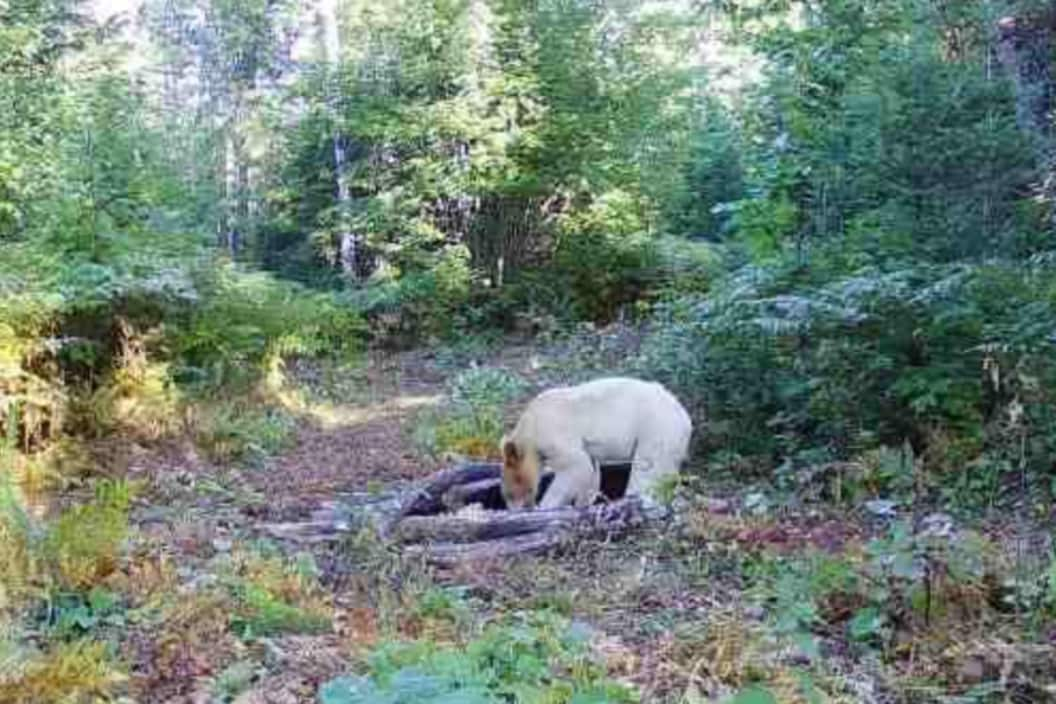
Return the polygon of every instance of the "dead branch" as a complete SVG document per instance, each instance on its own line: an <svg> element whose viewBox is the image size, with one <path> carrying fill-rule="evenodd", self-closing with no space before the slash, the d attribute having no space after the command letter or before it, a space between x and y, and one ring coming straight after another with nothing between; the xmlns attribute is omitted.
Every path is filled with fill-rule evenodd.
<svg viewBox="0 0 1056 704"><path fill-rule="evenodd" d="M462 563L500 559L517 555L538 554L558 546L570 538L570 534L560 533L531 533L502 539L467 543L441 543L412 545L404 547L404 553L408 555L422 557L430 564L441 567L449 567Z"/></svg>
<svg viewBox="0 0 1056 704"><path fill-rule="evenodd" d="M473 463L438 472L422 487L409 496L399 511L399 516L434 514L445 510L443 499L445 493L454 486L468 484L490 479L499 479L501 475L501 465L494 463Z"/></svg>
<svg viewBox="0 0 1056 704"><path fill-rule="evenodd" d="M399 521L393 532L394 539L402 543L445 542L467 542L502 539L531 533L586 532L616 532L644 521L641 503L636 499L625 499L617 502L582 508L566 508L525 511L489 511L483 510L428 516L406 516Z"/></svg>

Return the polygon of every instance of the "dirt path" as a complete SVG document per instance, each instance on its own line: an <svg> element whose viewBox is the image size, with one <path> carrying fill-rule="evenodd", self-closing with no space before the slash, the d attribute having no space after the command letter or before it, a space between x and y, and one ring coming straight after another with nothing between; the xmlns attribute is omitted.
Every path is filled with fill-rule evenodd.
<svg viewBox="0 0 1056 704"><path fill-rule="evenodd" d="M310 511L311 506L337 492L359 491L426 476L440 468L441 462L416 450L411 437L417 414L442 402L448 381L473 363L503 366L535 384L541 382L538 361L529 347L510 346L484 357L449 360L426 349L401 353L374 353L355 379L321 379L318 368L305 367L295 370L297 383L305 389L319 389L319 398L309 401L300 414L296 435L290 449L267 461L261 469L245 474L250 486L269 497L269 511L287 518Z"/></svg>

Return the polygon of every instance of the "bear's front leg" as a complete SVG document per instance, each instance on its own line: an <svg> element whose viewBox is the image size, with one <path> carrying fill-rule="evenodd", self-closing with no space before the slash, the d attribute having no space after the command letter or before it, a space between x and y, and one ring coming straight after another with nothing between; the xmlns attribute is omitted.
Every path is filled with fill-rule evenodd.
<svg viewBox="0 0 1056 704"><path fill-rule="evenodd" d="M658 487L669 477L678 473L681 456L678 448L672 450L661 439L651 440L638 444L633 458L631 472L625 496L639 498L644 508L649 512L657 512L664 509L657 494Z"/></svg>
<svg viewBox="0 0 1056 704"><path fill-rule="evenodd" d="M572 451L552 458L547 462L554 471L554 479L550 484L538 506L543 509L557 508L570 505L577 506L590 506L600 490L600 475L590 456L584 451Z"/></svg>

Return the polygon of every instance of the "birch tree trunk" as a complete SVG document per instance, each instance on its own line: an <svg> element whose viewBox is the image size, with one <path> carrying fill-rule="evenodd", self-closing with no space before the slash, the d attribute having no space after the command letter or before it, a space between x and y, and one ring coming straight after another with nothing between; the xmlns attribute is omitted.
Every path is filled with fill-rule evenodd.
<svg viewBox="0 0 1056 704"><path fill-rule="evenodd" d="M337 227L338 263L342 272L354 278L358 276L360 253L360 237L352 231L350 222L351 200L348 178L347 157L339 128L340 118L339 104L340 90L337 81L341 58L341 49L336 8L337 0L319 0L317 11L325 72L327 107L334 127L332 137L335 168L338 220Z"/></svg>
<svg viewBox="0 0 1056 704"><path fill-rule="evenodd" d="M224 193L219 245L228 250L233 257L239 252L241 241L242 215L245 211L246 187L245 178L246 170L244 148L244 139L241 133L241 99L235 98L233 108L224 132Z"/></svg>

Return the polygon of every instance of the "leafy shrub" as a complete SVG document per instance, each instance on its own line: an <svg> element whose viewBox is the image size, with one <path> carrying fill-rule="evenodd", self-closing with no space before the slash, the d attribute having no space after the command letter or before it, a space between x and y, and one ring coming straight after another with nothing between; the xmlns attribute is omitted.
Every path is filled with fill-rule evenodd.
<svg viewBox="0 0 1056 704"><path fill-rule="evenodd" d="M616 191L602 195L587 209L571 213L563 219L554 256L554 264L558 271L568 279L573 295L574 306L582 318L598 321L612 321L621 306L637 301L656 283L659 258L655 240L646 233L640 214L640 204L627 193Z"/></svg>
<svg viewBox="0 0 1056 704"><path fill-rule="evenodd" d="M427 642L393 643L381 645L369 658L370 674L359 677L340 677L325 684L320 691L320 699L325 704L428 702L461 702L542 701L559 703L632 702L637 700L629 689L607 679L603 668L591 659L587 641L567 620L545 612L519 613L488 626L479 637L460 647L438 648Z"/></svg>
<svg viewBox="0 0 1056 704"><path fill-rule="evenodd" d="M448 386L448 402L438 411L427 411L419 416L413 432L416 445L430 455L449 451L475 457L493 457L504 429L504 405L524 391L524 381L504 369L485 367L474 367L457 375Z"/></svg>
<svg viewBox="0 0 1056 704"><path fill-rule="evenodd" d="M881 444L898 446L908 439L931 475L930 488L955 486L977 459L985 457L997 475L987 492L1004 485L1000 467L1023 466L1040 477L1054 442L1051 397L1056 381L1049 332L1056 324L1052 284L1041 283L1049 265L1040 259L1029 271L997 263L868 271L818 284L803 281L795 270L745 268L722 282L706 299L685 296L662 305L640 363L643 369L671 385L697 409L705 409L705 444L740 453L763 455L779 460L805 454L843 459ZM1025 453L1017 451L1009 441L1020 437Z"/></svg>
<svg viewBox="0 0 1056 704"><path fill-rule="evenodd" d="M231 627L243 638L266 636L286 632L314 633L327 630L330 626L332 613L326 594L318 582L316 568L307 553L300 561L287 562L281 558L249 553L235 556L225 576L225 582L236 603L235 611L231 619Z"/></svg>
<svg viewBox="0 0 1056 704"><path fill-rule="evenodd" d="M266 406L262 403L248 404L235 401L199 404L189 412L191 428L196 443L211 461L225 464L243 460L256 461L276 453L290 442L293 431L293 419L280 408Z"/></svg>
<svg viewBox="0 0 1056 704"><path fill-rule="evenodd" d="M264 637L281 633L312 633L326 631L330 625L329 613L310 610L290 604L261 585L250 583L246 583L240 591L241 607L237 616L233 617L232 626L242 638Z"/></svg>
<svg viewBox="0 0 1056 704"><path fill-rule="evenodd" d="M257 675L258 667L253 662L245 661L239 661L227 667L214 678L213 695L219 702L228 702L235 701L239 694L248 689Z"/></svg>
<svg viewBox="0 0 1056 704"><path fill-rule="evenodd" d="M986 582L997 574L994 546L983 536L970 532L950 535L929 531L914 532L905 523L895 523L888 532L868 545L864 572L872 587L869 596L876 624L898 623L921 629L934 628L979 620L991 608L989 591Z"/></svg>
<svg viewBox="0 0 1056 704"><path fill-rule="evenodd" d="M767 559L750 564L748 574L755 586L754 593L768 604L770 613L769 627L776 636L787 642L795 644L802 654L816 658L820 651L814 637L814 629L823 623L822 612L827 602L838 599L854 605L862 598L860 594L863 582L856 564L842 557L834 557L818 554L809 554L803 558Z"/></svg>
<svg viewBox="0 0 1056 704"><path fill-rule="evenodd" d="M245 272L230 267L207 270L201 274L202 302L195 306L185 327L174 335L176 352L182 366L176 372L178 378L211 389L242 387L257 381L273 370L277 361L289 357L351 354L360 350L366 336L365 324L357 310L339 302L333 295L309 292L298 285L281 282L266 274Z"/></svg>
<svg viewBox="0 0 1056 704"><path fill-rule="evenodd" d="M784 241L795 233L801 213L785 195L773 199L750 199L739 201L733 205L734 221L739 239L755 261L763 261L777 257L781 252Z"/></svg>
<svg viewBox="0 0 1056 704"><path fill-rule="evenodd" d="M63 437L53 442L44 449L33 453L9 453L10 473L12 481L18 486L27 497L36 498L46 495L48 491L67 488L80 482L91 474L95 466L90 455L82 444L70 438Z"/></svg>
<svg viewBox="0 0 1056 704"><path fill-rule="evenodd" d="M804 655L814 658L820 654L816 636L839 626L850 642L865 647L887 647L898 632L940 637L958 624L981 623L995 615L993 594L987 584L997 582L1008 567L998 559L993 545L973 532L950 534L930 530L912 531L908 525L899 522L861 549L830 555L812 551L796 556L763 556L746 559L746 577L753 583L752 594L768 608L768 631L784 642L796 645Z"/></svg>
<svg viewBox="0 0 1056 704"><path fill-rule="evenodd" d="M497 408L512 400L524 391L525 383L520 377L504 369L491 367L473 367L456 376L448 386L448 392L453 404L471 410Z"/></svg>
<svg viewBox="0 0 1056 704"><path fill-rule="evenodd" d="M56 578L62 587L73 590L86 589L97 583L116 569L128 533L129 489L125 482L100 481L96 487L95 501L67 509L49 526L44 541L43 552L47 560L53 567Z"/></svg>
<svg viewBox="0 0 1056 704"><path fill-rule="evenodd" d="M171 378L168 363L150 363L139 369L120 368L114 371L108 382L91 391L73 395L70 404L70 430L89 437L102 437L119 431L128 435L145 440L154 440L174 434L181 428L181 397Z"/></svg>
<svg viewBox="0 0 1056 704"><path fill-rule="evenodd" d="M722 277L723 261L717 249L708 243L673 237L665 237L657 240L658 254L658 275L661 281L657 293L669 298L681 295L706 293L714 282Z"/></svg>
<svg viewBox="0 0 1056 704"><path fill-rule="evenodd" d="M68 640L78 637L87 637L103 626L126 626L124 606L117 594L99 586L93 586L87 593L79 592L67 592L56 595L48 606L48 621L52 628L51 633L56 638Z"/></svg>
<svg viewBox="0 0 1056 704"><path fill-rule="evenodd" d="M166 599L157 624L153 625L146 637L136 644L137 657L153 665L134 677L131 688L133 699L142 700L163 691L185 695L193 686L193 677L207 676L221 670L233 660L237 641L230 631L232 604L230 598L219 590L210 589L192 593L176 600Z"/></svg>
<svg viewBox="0 0 1056 704"><path fill-rule="evenodd" d="M410 345L423 339L451 337L455 330L456 317L464 311L478 283L476 274L470 269L468 252L463 246L446 248L427 268L416 267L395 278L380 279L346 297L353 307L364 311L372 323L372 331L381 341L398 346Z"/></svg>
<svg viewBox="0 0 1056 704"><path fill-rule="evenodd" d="M32 247L14 248L12 260L0 264L0 421L15 410L19 419L19 443L25 449L39 449L66 430L91 437L124 431L149 440L179 431L183 407L188 401L186 388L213 393L227 390L242 392L264 381L275 387L283 383L283 361L294 357L349 356L362 348L368 333L360 313L331 293L316 293L266 274L248 272L202 249L196 237L155 238L115 234L104 256L93 258L79 252L62 261L38 256Z"/></svg>
<svg viewBox="0 0 1056 704"><path fill-rule="evenodd" d="M116 695L118 688L127 678L112 661L105 643L83 640L57 645L45 653L27 658L13 666L0 669L0 701L16 704L34 704L38 702L87 701Z"/></svg>

